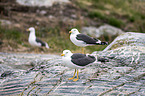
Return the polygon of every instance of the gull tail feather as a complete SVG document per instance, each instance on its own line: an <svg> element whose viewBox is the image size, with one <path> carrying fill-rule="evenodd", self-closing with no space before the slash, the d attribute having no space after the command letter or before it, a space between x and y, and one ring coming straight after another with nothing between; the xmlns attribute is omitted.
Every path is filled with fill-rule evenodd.
<svg viewBox="0 0 145 96"><path fill-rule="evenodd" d="M101 40L93 38L96 40L96 45L108 45L108 42L102 42Z"/></svg>
<svg viewBox="0 0 145 96"><path fill-rule="evenodd" d="M102 42L97 43L99 42L96 42L96 45L108 45L108 42L104 42L100 41Z"/></svg>
<svg viewBox="0 0 145 96"><path fill-rule="evenodd" d="M101 45L108 45L108 42L101 42Z"/></svg>
<svg viewBox="0 0 145 96"><path fill-rule="evenodd" d="M45 41L45 46L48 50L50 48L46 42Z"/></svg>

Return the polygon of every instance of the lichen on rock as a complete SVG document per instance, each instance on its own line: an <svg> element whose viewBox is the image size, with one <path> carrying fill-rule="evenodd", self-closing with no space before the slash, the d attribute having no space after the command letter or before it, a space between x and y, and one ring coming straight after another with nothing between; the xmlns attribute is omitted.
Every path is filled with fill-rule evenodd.
<svg viewBox="0 0 145 96"><path fill-rule="evenodd" d="M92 36L96 36L94 37L98 38L103 35L104 36L110 35L111 36L117 36L121 34L125 33L125 32L118 28L114 27L110 25L103 25L98 28L90 26L91 27L83 27L81 31L83 32L81 33L87 34Z"/></svg>
<svg viewBox="0 0 145 96"><path fill-rule="evenodd" d="M24 5L30 6L34 6L43 7L41 6L49 7L53 5L55 3L69 3L69 0L16 0L19 4Z"/></svg>
<svg viewBox="0 0 145 96"><path fill-rule="evenodd" d="M140 66L140 64L144 66L145 60L144 61L145 55L145 34L141 33L138 33L129 32L122 34L116 38L113 42L104 49L103 52L100 52L99 55L101 55L109 57L115 57L111 60L116 60L114 61L118 63L117 64L132 66L134 64L135 64L134 66L139 64ZM93 52L96 53L98 52Z"/></svg>
<svg viewBox="0 0 145 96"><path fill-rule="evenodd" d="M3 76L0 79L0 91L1 95L18 95L22 96L28 95L26 96L33 95L48 95L53 96L58 95L62 96L66 95L75 96L73 95L94 96L101 96L105 95L112 96L121 95L125 96L132 95L139 96L137 95L145 96L145 91L144 93L145 86L144 81L145 83L145 45L144 38L145 34L139 33L134 33L131 32L120 35L103 51L99 51L92 53L100 57L104 57L109 59L109 62L98 62L86 67L87 68L80 69L79 74L79 80L76 82L67 79L73 75L74 69L70 69L66 67L62 66L62 62L60 56L55 55L27 54L7 54L1 53L0 56L1 60L0 69L0 74ZM113 48L115 43L118 47Z"/></svg>

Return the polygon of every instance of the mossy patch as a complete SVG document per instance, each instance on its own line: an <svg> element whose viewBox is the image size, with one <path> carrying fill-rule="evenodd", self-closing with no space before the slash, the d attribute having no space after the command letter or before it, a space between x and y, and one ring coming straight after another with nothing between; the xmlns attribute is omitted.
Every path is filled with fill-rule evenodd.
<svg viewBox="0 0 145 96"><path fill-rule="evenodd" d="M79 47L73 44L70 40L69 35L71 34L67 33L70 31L68 29L68 32L64 32L60 31L60 28L58 27L51 28L53 27L49 28L36 28L36 36L42 40L46 42L47 42L50 47L51 48L47 50L46 53L48 52L51 53L60 53L64 50L67 49L72 51L73 52L81 53L81 48L83 47ZM1 40L5 40L8 41L4 43L8 43L3 45L7 46L11 45L10 46L13 48L17 49L18 47L18 45L22 45L24 47L29 48L27 49L33 48L28 42L28 37L29 33L23 32L22 30L22 32L16 29L10 29L2 28L1 26L0 35L1 36L2 36ZM107 46L95 45L97 46L93 46L87 47L85 48L85 52L90 53L95 52L93 51L98 51L102 50Z"/></svg>
<svg viewBox="0 0 145 96"><path fill-rule="evenodd" d="M145 2L141 0L142 1L132 0L128 0L122 1L124 0L118 0L114 1L110 0L78 0L76 4L77 5L81 5L80 8L85 9L85 10L88 14L88 17L92 19L96 20L96 22L100 22L107 23L111 25L115 26L119 28L121 28L127 31L132 31L145 32L144 22L145 16L145 11L141 11L145 8ZM84 2L89 2L87 3L82 3Z"/></svg>

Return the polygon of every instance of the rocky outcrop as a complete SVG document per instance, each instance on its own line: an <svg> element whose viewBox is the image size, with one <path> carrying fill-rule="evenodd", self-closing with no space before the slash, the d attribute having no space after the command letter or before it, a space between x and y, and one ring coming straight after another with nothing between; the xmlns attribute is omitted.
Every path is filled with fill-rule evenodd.
<svg viewBox="0 0 145 96"><path fill-rule="evenodd" d="M49 7L51 6L55 3L69 3L69 0L17 0L15 1L22 5L33 6L43 7L41 6Z"/></svg>
<svg viewBox="0 0 145 96"><path fill-rule="evenodd" d="M88 34L97 38L98 38L103 35L104 36L109 36L107 35L112 36L117 36L123 33L126 33L124 32L120 29L112 26L110 25L104 25L102 26L98 27L100 28L92 27L83 27L82 29L82 33L87 34Z"/></svg>
<svg viewBox="0 0 145 96"><path fill-rule="evenodd" d="M140 96L145 96L145 58L145 34L128 32L119 36L103 51L94 52L93 54L97 55L98 58L104 58L108 59L107 62L98 62L85 68L79 70L79 80L76 82L67 79L73 76L74 69L70 69L66 67L62 66L62 62L60 56L52 55L28 54L10 54L0 53L0 72L1 76L0 81L0 91L1 95L18 95L22 96L28 95L26 96L33 95L68 95L72 96L76 95L89 96L102 96L106 95L111 96L121 95L126 96L134 95L137 96L142 95Z"/></svg>
<svg viewBox="0 0 145 96"><path fill-rule="evenodd" d="M12 24L13 23L7 20L1 20L0 18L0 24L4 26L6 25L7 26Z"/></svg>
<svg viewBox="0 0 145 96"><path fill-rule="evenodd" d="M114 61L117 62L117 65L121 64L122 65L130 66L134 66L134 67L138 65L145 66L145 58L144 60L145 56L145 34L141 33L138 33L128 32L123 34L122 34L116 38L113 42L104 49L103 52L97 53L100 55L107 57L112 57L110 58L114 57L113 58L112 60L116 60Z"/></svg>

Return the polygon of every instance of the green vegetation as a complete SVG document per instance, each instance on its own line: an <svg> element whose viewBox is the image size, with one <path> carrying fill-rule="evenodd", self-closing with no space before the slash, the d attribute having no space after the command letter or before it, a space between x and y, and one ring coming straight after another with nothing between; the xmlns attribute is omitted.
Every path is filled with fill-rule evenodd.
<svg viewBox="0 0 145 96"><path fill-rule="evenodd" d="M72 51L73 52L81 52L81 47L78 47L76 46L70 41L69 36L69 32L61 32L59 27L54 27L56 28L44 28L36 29L36 36L43 40L47 42L50 47L50 49L48 50L42 50L50 53L61 53L64 49L68 49ZM0 27L0 36L3 38L0 38L4 41L6 40L8 41L3 43L6 43L14 48L20 49L19 48L17 45L20 44L29 49L30 48L32 48L28 42L28 37L29 33L21 31L20 31L17 29L8 29ZM90 53L95 51L96 50L100 51L102 50L107 46L96 45L98 46L91 46L86 48L85 51L85 52Z"/></svg>
<svg viewBox="0 0 145 96"><path fill-rule="evenodd" d="M50 47L52 47L46 52L55 53L53 52L60 53L65 49L68 49L74 52L81 52L81 48L74 45L70 40L68 31L73 27L80 29L84 26L90 26L91 22L93 21L98 22L98 25L109 24L116 27L120 28L125 31L130 31L145 32L145 10L144 12L145 6L145 1L139 0L77 0L71 1L76 4L72 6L77 8L75 9L79 9L81 10L77 11L75 15L84 15L83 20L81 19L76 18L73 24L68 24L66 21L65 23L61 20L56 21L56 24L48 26L45 26L41 25L37 28L36 29L36 36L43 40L47 42ZM13 47L14 48L19 48L18 44L24 47L31 48L30 44L28 42L28 33L24 30L26 29L18 29L14 28L10 29L8 28L0 27L0 43L1 45L1 41L5 43L5 46L9 45ZM98 46L91 46L84 48L86 49L86 53L90 53L95 51L99 51L103 50L106 46L96 45ZM98 39L103 39L103 41L107 41L111 42L115 37L111 37L108 33L108 36L103 36ZM30 25L36 26L36 21L34 24L35 25L31 24Z"/></svg>
<svg viewBox="0 0 145 96"><path fill-rule="evenodd" d="M145 11L143 11L145 7L145 2L142 0L76 0L75 2L77 6L81 7L79 8L84 10L88 13L88 17L93 19L97 22L102 22L102 24L106 23L117 27L122 29L126 31L132 31L145 32L145 26L144 28L145 20Z"/></svg>
<svg viewBox="0 0 145 96"><path fill-rule="evenodd" d="M17 43L21 44L23 40L24 41L25 41L27 37L28 36L26 36L19 30L6 28L2 28L0 25L0 36L1 40L14 41L16 43Z"/></svg>
<svg viewBox="0 0 145 96"><path fill-rule="evenodd" d="M98 18L107 23L113 26L117 27L121 28L119 27L124 26L124 22L123 21L113 17L108 17L100 12L99 12L95 10L96 11L92 11L88 13L88 16L91 18Z"/></svg>
<svg viewBox="0 0 145 96"><path fill-rule="evenodd" d="M69 30L66 32L61 32L59 27L55 28L45 28L44 27L45 31L43 30L44 33L48 33L44 36L46 37L45 42L46 40L51 48L51 50L50 48L51 52L56 52L60 53L61 52L65 49L68 49L72 51L73 52L81 52L81 47L76 46L70 41L69 34L70 36L69 31ZM102 50L107 46L100 46L96 45L98 46L94 46L88 47L86 48L85 51L91 53L89 52L94 52L94 50L98 50L98 51Z"/></svg>

